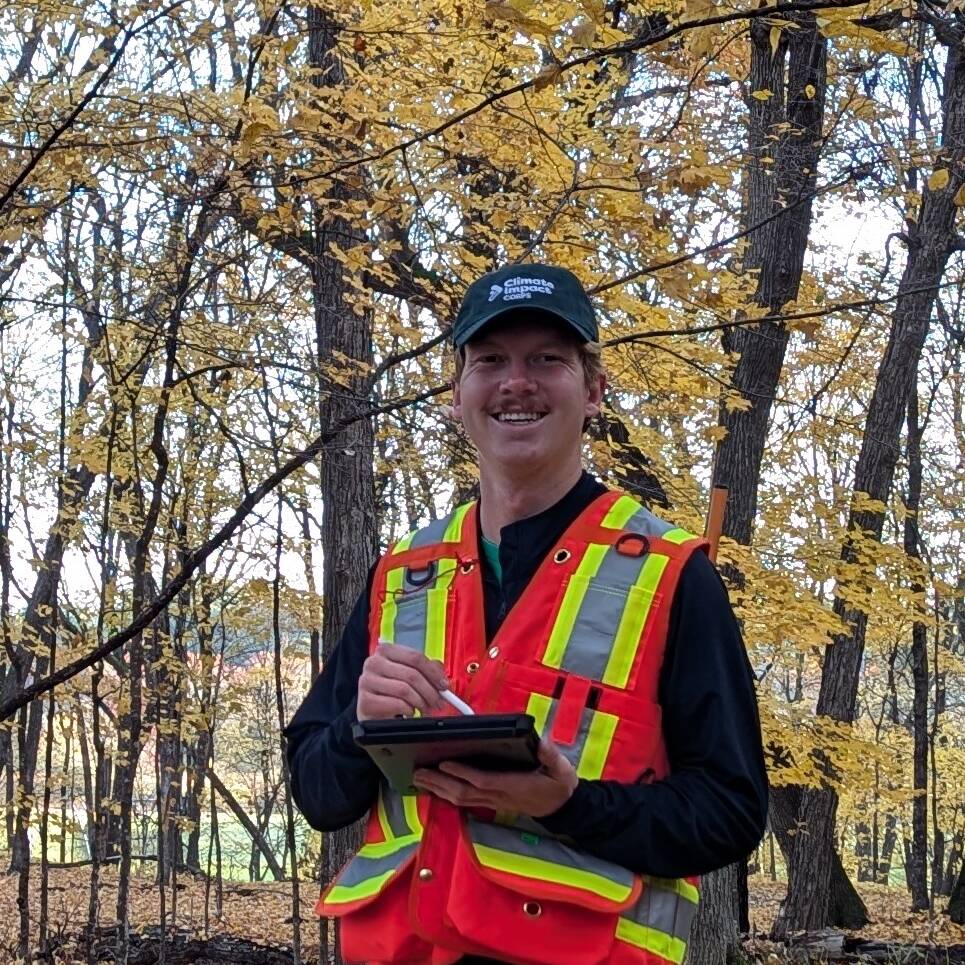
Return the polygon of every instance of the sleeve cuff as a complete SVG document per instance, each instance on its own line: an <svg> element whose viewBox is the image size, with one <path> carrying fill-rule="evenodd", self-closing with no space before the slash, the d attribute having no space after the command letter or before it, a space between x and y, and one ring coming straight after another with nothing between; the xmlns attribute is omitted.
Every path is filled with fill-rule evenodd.
<svg viewBox="0 0 965 965"><path fill-rule="evenodd" d="M553 834L564 836L577 840L580 836L584 836L592 823L590 819L593 810L594 790L593 783L581 778L570 798L556 811L535 820Z"/></svg>

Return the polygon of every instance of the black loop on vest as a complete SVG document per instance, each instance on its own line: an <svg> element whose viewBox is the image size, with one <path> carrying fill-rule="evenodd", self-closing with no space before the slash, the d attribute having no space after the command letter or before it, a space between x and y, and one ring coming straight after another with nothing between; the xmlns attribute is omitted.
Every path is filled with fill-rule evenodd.
<svg viewBox="0 0 965 965"><path fill-rule="evenodd" d="M641 557L649 553L650 548L648 539L643 535L635 533L625 533L618 538L614 546L615 550L622 555L633 557Z"/></svg>
<svg viewBox="0 0 965 965"><path fill-rule="evenodd" d="M428 563L424 570L413 570L409 568L406 569L406 581L416 587L421 587L428 583L436 575L436 561L433 560Z"/></svg>

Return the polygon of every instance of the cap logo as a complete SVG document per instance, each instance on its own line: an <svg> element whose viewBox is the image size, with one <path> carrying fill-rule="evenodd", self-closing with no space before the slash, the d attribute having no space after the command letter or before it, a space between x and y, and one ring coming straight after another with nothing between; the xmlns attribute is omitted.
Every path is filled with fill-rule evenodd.
<svg viewBox="0 0 965 965"><path fill-rule="evenodd" d="M553 295L555 287L553 282L540 278L519 276L505 279L503 286L493 285L490 290L489 301L493 301L502 296L502 301L510 301L530 299L534 293L549 296Z"/></svg>

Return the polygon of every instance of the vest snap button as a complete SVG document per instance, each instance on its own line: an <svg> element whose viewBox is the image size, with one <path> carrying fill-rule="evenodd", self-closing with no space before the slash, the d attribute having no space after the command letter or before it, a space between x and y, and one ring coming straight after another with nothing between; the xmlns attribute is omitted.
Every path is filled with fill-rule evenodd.
<svg viewBox="0 0 965 965"><path fill-rule="evenodd" d="M558 564L562 564L571 558L571 551L564 549L559 549L554 556L554 562Z"/></svg>
<svg viewBox="0 0 965 965"><path fill-rule="evenodd" d="M489 658L493 659L497 658L499 654L499 650L498 646L492 646L488 652Z"/></svg>
<svg viewBox="0 0 965 965"><path fill-rule="evenodd" d="M528 917L535 918L540 917L542 909L539 903L535 901L527 901L523 903L523 911Z"/></svg>
<svg viewBox="0 0 965 965"><path fill-rule="evenodd" d="M429 868L421 868L418 873L418 876L421 881L426 882L430 881L433 877L433 871Z"/></svg>
<svg viewBox="0 0 965 965"><path fill-rule="evenodd" d="M480 665L477 661L472 661L467 664L466 670L468 674L474 674L480 669Z"/></svg>
<svg viewBox="0 0 965 965"><path fill-rule="evenodd" d="M470 561L460 564L460 572L463 574L468 574L473 571L474 566L474 562Z"/></svg>

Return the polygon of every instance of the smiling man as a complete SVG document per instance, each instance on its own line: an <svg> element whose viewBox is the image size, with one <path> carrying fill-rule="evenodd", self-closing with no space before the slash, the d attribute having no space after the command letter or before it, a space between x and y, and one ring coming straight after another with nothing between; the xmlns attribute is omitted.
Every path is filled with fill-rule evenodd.
<svg viewBox="0 0 965 965"><path fill-rule="evenodd" d="M763 834L767 793L753 678L725 592L699 538L656 518L630 495L608 489L582 469L583 431L600 408L605 383L592 304L573 273L543 264L502 268L471 285L453 327L455 366L453 408L478 452L480 498L402 539L379 561L335 652L286 731L296 801L313 826L330 831L369 813L365 844L319 901L319 913L340 916L343 954L348 961L402 965L505 962L539 965L681 965L699 894L697 876L747 855ZM354 721L441 712L446 686L481 711L531 713L543 734L539 772L487 773L452 762L415 773L418 797L392 793L350 734Z"/></svg>

